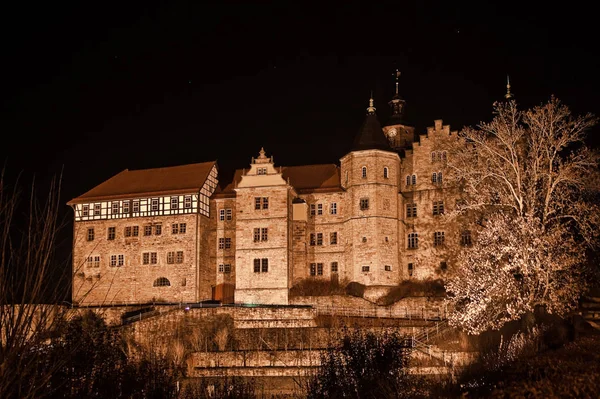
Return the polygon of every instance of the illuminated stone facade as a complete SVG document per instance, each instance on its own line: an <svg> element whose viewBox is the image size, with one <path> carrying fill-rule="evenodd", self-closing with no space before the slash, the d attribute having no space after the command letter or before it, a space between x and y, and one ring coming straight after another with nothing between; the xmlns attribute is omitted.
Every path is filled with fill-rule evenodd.
<svg viewBox="0 0 600 399"><path fill-rule="evenodd" d="M453 192L444 182L447 142L457 136L439 120L423 134L415 136L413 129L400 121L403 101L396 95L390 103L394 112L389 124L381 128L372 101L364 123L354 143L353 150L340 159L339 164L280 167L262 150L246 169L236 171L232 182L219 186L216 162L134 171L126 170L69 202L74 210L73 301L80 304L148 303L153 301L196 302L212 299L240 303L287 304L289 289L303 279L354 281L382 291L405 280L443 277L448 247L459 244L464 232L455 226L447 225L443 216L454 204Z"/></svg>

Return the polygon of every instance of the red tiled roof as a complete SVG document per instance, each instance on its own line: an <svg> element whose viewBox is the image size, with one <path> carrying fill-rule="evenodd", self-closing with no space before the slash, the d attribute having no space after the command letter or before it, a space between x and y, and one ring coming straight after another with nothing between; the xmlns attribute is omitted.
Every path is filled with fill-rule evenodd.
<svg viewBox="0 0 600 399"><path fill-rule="evenodd" d="M96 200L129 197L133 195L143 195L172 194L198 191L204 184L216 161L159 168L135 170L126 169L83 194L69 201L68 205Z"/></svg>
<svg viewBox="0 0 600 399"><path fill-rule="evenodd" d="M340 189L340 177L339 168L334 164L319 164L317 165L309 165L282 167L282 176L285 181L289 178L291 185L299 191L307 191L323 189L328 190ZM233 195L236 184L240 182L242 174L242 169L237 169L234 174L233 180L222 189L217 192L217 195L222 197ZM275 170L280 170L277 166Z"/></svg>

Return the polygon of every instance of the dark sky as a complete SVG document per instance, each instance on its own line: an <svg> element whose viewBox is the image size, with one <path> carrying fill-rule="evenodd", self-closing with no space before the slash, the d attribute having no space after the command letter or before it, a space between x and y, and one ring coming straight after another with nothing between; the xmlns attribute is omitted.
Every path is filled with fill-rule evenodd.
<svg viewBox="0 0 600 399"><path fill-rule="evenodd" d="M387 103L393 94L395 68L401 70L400 95L407 101L406 118L420 133L436 119L442 119L455 130L491 118L492 103L503 96L508 73L518 102L524 107L540 104L554 94L575 112L600 114L600 67L595 32L597 28L596 13L584 3L564 2L557 8L543 8L498 2L497 6L482 3L374 2L220 2L182 1L20 2L4 5L1 15L2 71L1 160L5 162L9 175L24 172L24 181L30 181L33 175L41 182L63 170L63 204L126 168L135 169L217 160L226 179L235 168L245 168L262 145L278 166L335 162L346 153L364 117L371 89L382 123L388 115Z"/></svg>

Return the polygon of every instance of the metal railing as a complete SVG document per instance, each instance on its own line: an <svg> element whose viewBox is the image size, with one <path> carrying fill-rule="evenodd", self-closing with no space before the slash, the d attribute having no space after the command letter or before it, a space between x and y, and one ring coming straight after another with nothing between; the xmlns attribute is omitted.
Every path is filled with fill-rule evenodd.
<svg viewBox="0 0 600 399"><path fill-rule="evenodd" d="M364 317L389 318L413 320L440 321L446 319L446 311L445 307L439 307L434 309L422 307L384 308L376 308L344 307L328 305L314 305L318 315L342 316L349 317Z"/></svg>

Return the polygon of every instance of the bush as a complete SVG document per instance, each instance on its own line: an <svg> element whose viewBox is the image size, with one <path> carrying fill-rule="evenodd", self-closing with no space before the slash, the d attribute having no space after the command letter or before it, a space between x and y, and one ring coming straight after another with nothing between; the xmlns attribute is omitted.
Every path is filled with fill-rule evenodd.
<svg viewBox="0 0 600 399"><path fill-rule="evenodd" d="M364 298L364 294L366 286L360 283L356 282L350 282L346 287L345 291L347 295L353 296L356 297Z"/></svg>
<svg viewBox="0 0 600 399"><path fill-rule="evenodd" d="M379 300L379 304L384 305L390 305L404 298L420 296L445 296L446 293L442 279L437 279L435 280L409 280L401 282L398 286L395 287L383 297Z"/></svg>
<svg viewBox="0 0 600 399"><path fill-rule="evenodd" d="M305 279L300 281L291 288L289 294L290 297L307 296L319 296L340 295L345 293L345 282L340 282L337 280L311 279Z"/></svg>

